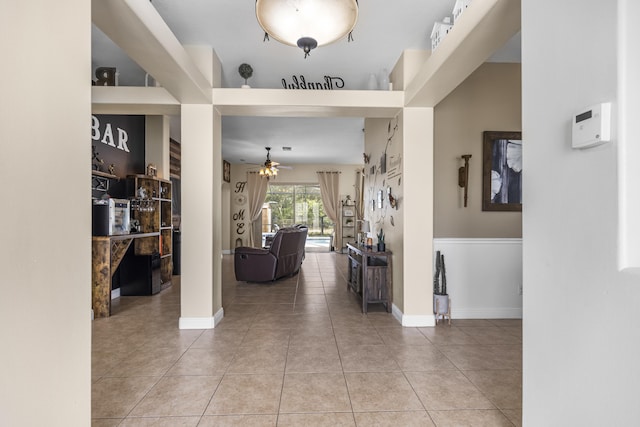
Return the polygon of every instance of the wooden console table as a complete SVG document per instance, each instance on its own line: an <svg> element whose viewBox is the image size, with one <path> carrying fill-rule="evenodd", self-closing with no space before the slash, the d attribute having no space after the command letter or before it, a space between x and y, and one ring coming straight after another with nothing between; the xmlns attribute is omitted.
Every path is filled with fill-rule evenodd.
<svg viewBox="0 0 640 427"><path fill-rule="evenodd" d="M367 305L370 303L382 303L385 307L387 312L391 312L392 292L392 253L389 251L379 252L372 249L368 249L364 246L347 243L348 265L348 287L362 297L362 309L363 313L367 313Z"/></svg>
<svg viewBox="0 0 640 427"><path fill-rule="evenodd" d="M134 239L149 237L158 237L160 233L156 232L152 233L139 233L126 235L112 236L92 236L92 306L95 317L109 317L111 313L111 281L112 277Z"/></svg>

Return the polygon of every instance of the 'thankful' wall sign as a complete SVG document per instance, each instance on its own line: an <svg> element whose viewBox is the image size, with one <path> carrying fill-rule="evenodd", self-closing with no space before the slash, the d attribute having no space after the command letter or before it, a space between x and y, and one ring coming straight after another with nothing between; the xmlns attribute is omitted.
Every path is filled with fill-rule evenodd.
<svg viewBox="0 0 640 427"><path fill-rule="evenodd" d="M284 77L281 81L284 89L299 89L322 90L327 90L340 89L344 88L344 81L341 77L324 76L323 80L319 82L307 82L305 77L303 75L297 76L293 75L290 83Z"/></svg>

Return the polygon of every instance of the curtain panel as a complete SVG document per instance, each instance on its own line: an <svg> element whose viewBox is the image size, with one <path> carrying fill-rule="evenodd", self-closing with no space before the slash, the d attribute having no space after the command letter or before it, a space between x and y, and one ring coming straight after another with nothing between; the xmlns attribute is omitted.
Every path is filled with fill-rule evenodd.
<svg viewBox="0 0 640 427"><path fill-rule="evenodd" d="M256 221L260 216L268 188L269 181L265 176L261 176L258 172L248 172L247 180L248 192L249 216L250 225L251 223L249 238L249 246L254 247L260 247L262 242L255 242L256 227L261 228L261 222L256 225Z"/></svg>
<svg viewBox="0 0 640 427"><path fill-rule="evenodd" d="M340 218L340 208L341 204L339 192L339 184L340 172L330 171L318 171L317 174L318 180L320 187L321 196L324 207L324 211L335 224L334 233L334 246L341 244L342 238L342 226Z"/></svg>

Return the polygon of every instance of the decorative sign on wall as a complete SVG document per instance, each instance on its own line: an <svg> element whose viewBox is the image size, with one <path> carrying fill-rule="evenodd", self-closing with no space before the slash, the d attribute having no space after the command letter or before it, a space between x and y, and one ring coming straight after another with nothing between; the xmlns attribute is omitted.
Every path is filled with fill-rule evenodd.
<svg viewBox="0 0 640 427"><path fill-rule="evenodd" d="M284 89L299 89L324 90L343 89L345 84L343 79L339 77L324 76L323 81L317 82L307 82L304 75L297 76L293 75L290 83L284 77L281 81Z"/></svg>
<svg viewBox="0 0 640 427"><path fill-rule="evenodd" d="M389 155L389 166L387 176L390 179L395 177L401 175L402 171L402 159L400 153L394 153Z"/></svg>
<svg viewBox="0 0 640 427"><path fill-rule="evenodd" d="M242 181L240 182L236 182L234 192L234 196L233 198L235 203L234 212L232 216L234 222L236 237L237 235L235 247L244 246L245 239L244 236L247 230L245 207L247 200L246 196L244 192L248 181Z"/></svg>
<svg viewBox="0 0 640 427"><path fill-rule="evenodd" d="M131 174L144 173L145 169L144 161L145 153L145 117L130 115L91 115L91 138L94 156L94 170L111 173L121 177ZM113 165L112 171L108 171L109 165ZM96 156L100 160L96 165Z"/></svg>
<svg viewBox="0 0 640 427"><path fill-rule="evenodd" d="M117 86L117 71L115 67L98 67L95 71L96 80L92 80L92 85L99 86Z"/></svg>

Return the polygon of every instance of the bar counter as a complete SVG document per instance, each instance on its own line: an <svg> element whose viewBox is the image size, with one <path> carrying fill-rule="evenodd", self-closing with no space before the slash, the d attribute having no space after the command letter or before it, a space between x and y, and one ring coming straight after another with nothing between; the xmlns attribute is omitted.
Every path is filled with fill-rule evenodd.
<svg viewBox="0 0 640 427"><path fill-rule="evenodd" d="M94 317L109 317L111 313L111 280L120 263L132 242L136 239L153 237L157 239L160 234L159 232L154 232L150 233L134 233L126 235L104 236L92 236L92 306Z"/></svg>

